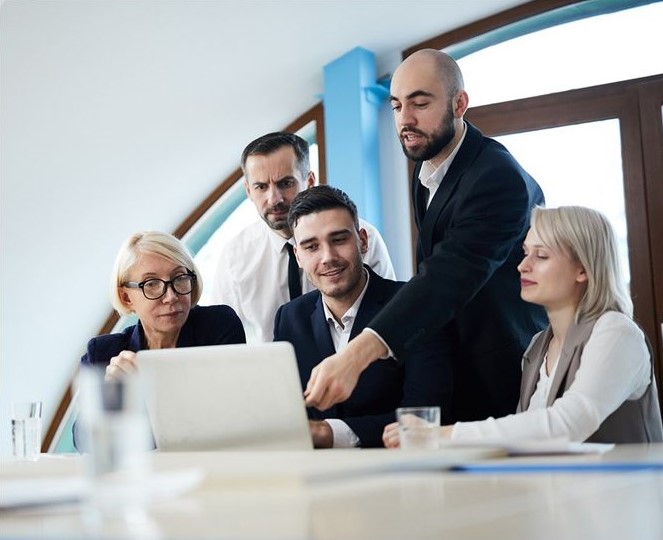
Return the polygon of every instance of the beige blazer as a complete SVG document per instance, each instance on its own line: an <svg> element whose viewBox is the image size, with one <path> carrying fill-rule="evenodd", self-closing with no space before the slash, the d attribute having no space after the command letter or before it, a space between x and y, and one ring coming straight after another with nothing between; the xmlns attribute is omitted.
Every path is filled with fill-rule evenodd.
<svg viewBox="0 0 663 540"><path fill-rule="evenodd" d="M651 382L642 397L636 400L627 400L611 414L587 440L589 442L625 443L663 442L663 428L655 378L652 365ZM574 381L575 375L581 364L584 347L591 335L595 321L596 320L573 323L568 330L548 396L547 406L551 406L553 402L564 394ZM517 412L527 411L538 381L540 369L549 343L552 338L552 330L550 326L535 337L523 356L523 371L521 380L520 397ZM651 345L647 342L651 359Z"/></svg>

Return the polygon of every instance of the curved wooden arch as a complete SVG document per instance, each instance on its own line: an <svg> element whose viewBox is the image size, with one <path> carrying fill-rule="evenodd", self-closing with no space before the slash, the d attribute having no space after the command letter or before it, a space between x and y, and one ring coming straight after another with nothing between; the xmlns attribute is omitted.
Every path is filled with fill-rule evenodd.
<svg viewBox="0 0 663 540"><path fill-rule="evenodd" d="M241 168L237 168L216 187L191 213L174 231L173 235L181 239L202 217L222 195L232 187L243 175ZM317 127L317 139L319 154L319 183L326 183L325 147L324 134L324 112L322 103L318 103L298 117L282 131L295 132L314 120ZM47 453L64 419L73 397L73 380L67 387L61 399L53 418L43 439L41 451ZM120 319L116 311L112 311L96 335L110 333Z"/></svg>

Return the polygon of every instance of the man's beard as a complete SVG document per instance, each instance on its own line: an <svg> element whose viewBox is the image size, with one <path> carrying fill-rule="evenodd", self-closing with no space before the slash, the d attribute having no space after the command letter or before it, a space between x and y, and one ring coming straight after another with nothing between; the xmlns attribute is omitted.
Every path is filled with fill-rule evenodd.
<svg viewBox="0 0 663 540"><path fill-rule="evenodd" d="M289 230L287 218L279 219L273 221L269 219L271 213L275 210L279 212L289 212L289 205L279 203L273 207L272 207L264 214L262 216L263 221L272 229L277 231L284 230Z"/></svg>
<svg viewBox="0 0 663 540"><path fill-rule="evenodd" d="M416 161L426 161L431 159L438 155L451 141L454 137L456 132L454 121L453 107L450 101L445 115L436 131L429 135L415 128L404 129L401 133L411 132L426 137L427 141L424 145L418 148L407 148L404 143L401 136L400 140L405 155L410 159Z"/></svg>

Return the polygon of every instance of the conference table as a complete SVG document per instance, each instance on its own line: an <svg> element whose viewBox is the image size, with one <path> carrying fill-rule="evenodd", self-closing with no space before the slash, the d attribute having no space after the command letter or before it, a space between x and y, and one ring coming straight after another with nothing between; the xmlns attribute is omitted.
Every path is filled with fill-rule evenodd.
<svg viewBox="0 0 663 540"><path fill-rule="evenodd" d="M428 451L382 450L258 451L228 451L149 454L150 466L140 483L145 488L140 503L130 503L131 496L113 495L117 504L108 509L94 501L86 473L85 455L42 455L36 462L18 462L6 457L0 460L0 538L78 539L83 538L118 539L374 539L561 539L574 538L663 540L663 444L617 446L607 451L567 454L536 452L512 457L501 447L449 447Z"/></svg>

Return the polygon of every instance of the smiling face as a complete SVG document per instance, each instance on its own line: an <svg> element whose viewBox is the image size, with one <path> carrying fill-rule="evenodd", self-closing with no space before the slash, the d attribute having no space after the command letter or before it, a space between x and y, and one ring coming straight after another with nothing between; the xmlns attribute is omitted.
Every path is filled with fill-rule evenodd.
<svg viewBox="0 0 663 540"><path fill-rule="evenodd" d="M172 286L168 286L165 295L156 300L150 300L145 297L141 289L122 287L120 291L120 299L127 308L136 313L144 329L148 347L153 348L161 348L165 346L175 346L179 333L189 314L191 307L191 294L181 295L174 292ZM152 253L143 253L127 274L125 282L135 282L139 283L151 278L156 278L166 281L170 281L176 277L187 273L187 268L160 255Z"/></svg>
<svg viewBox="0 0 663 540"><path fill-rule="evenodd" d="M526 301L544 306L548 312L565 309L570 309L574 311L583 295L587 284L587 275L581 264L559 248L553 249L545 245L534 229L530 228L523 246L525 255L518 267L521 279L521 297Z"/></svg>
<svg viewBox="0 0 663 540"><path fill-rule="evenodd" d="M346 311L352 305L361 292L365 284L362 260L362 256L368 249L367 232L363 229L357 231L349 211L344 208L334 208L302 216L298 219L294 232L296 242L295 251L299 262L313 285L321 291L324 298L344 306Z"/></svg>
<svg viewBox="0 0 663 540"><path fill-rule="evenodd" d="M462 118L467 107L467 95L463 90L454 95L449 95L448 86L441 77L439 68L434 61L434 57L428 54L415 55L402 62L395 72L391 83L390 98L396 129L404 152L407 157L414 160L433 160L438 166L451 151L462 134Z"/></svg>
<svg viewBox="0 0 663 540"><path fill-rule="evenodd" d="M291 237L292 233L288 227L287 218L292 200L299 192L314 184L314 177L312 171L305 177L298 165L296 156L292 147L284 146L266 155L259 154L251 155L246 159L245 168L245 189L248 197L254 204L260 215L267 225L286 239Z"/></svg>

